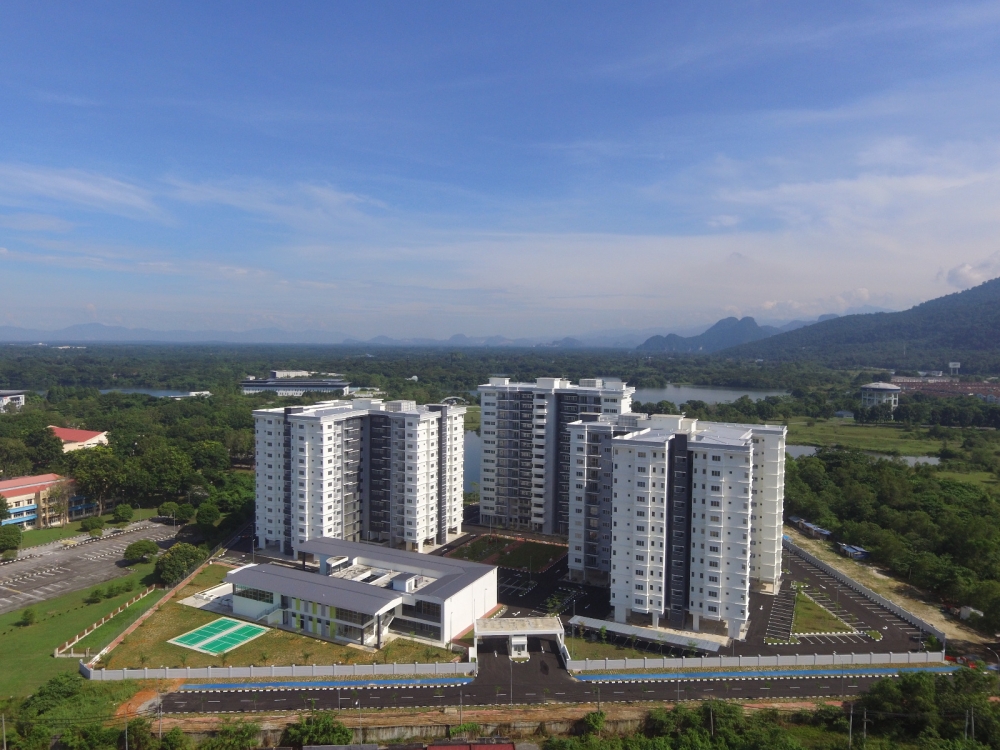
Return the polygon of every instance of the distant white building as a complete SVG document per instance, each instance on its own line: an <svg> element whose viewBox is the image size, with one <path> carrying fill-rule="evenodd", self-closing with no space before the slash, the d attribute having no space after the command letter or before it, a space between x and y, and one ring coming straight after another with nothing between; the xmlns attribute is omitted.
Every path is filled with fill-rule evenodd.
<svg viewBox="0 0 1000 750"><path fill-rule="evenodd" d="M233 614L323 639L381 648L392 634L429 641L443 647L497 607L497 567L482 564L333 539L316 539L302 544L299 551L319 562L319 573L272 564L244 566L227 574L226 581L234 585Z"/></svg>
<svg viewBox="0 0 1000 750"><path fill-rule="evenodd" d="M388 541L394 546L414 550L446 543L461 533L463 502L465 407L440 404L421 406L412 401L383 402L378 399L356 399L352 401L329 401L306 407L288 407L254 411L256 450L256 536L260 547L275 546L292 555L308 540L325 537L356 541Z"/></svg>
<svg viewBox="0 0 1000 750"><path fill-rule="evenodd" d="M898 406L901 389L899 386L889 383L881 382L873 382L861 387L861 396L862 406L868 408L884 404L888 404L893 411Z"/></svg>
<svg viewBox="0 0 1000 750"><path fill-rule="evenodd" d="M299 397L309 393L346 395L350 385L341 375L334 373L314 373L298 370L272 370L268 378L247 377L241 383L241 388L244 395L266 392L274 393L279 396Z"/></svg>
<svg viewBox="0 0 1000 750"><path fill-rule="evenodd" d="M610 587L616 622L641 621L657 627L662 619L677 628L703 629L708 621L718 622L732 638L742 638L746 631L750 590L776 594L781 582L781 535L784 489L785 427L702 422L677 415L628 415L590 417L570 425L572 479L569 566L571 578Z"/></svg>
<svg viewBox="0 0 1000 750"><path fill-rule="evenodd" d="M27 391L13 390L0 390L0 413L17 410L23 407L25 403Z"/></svg>

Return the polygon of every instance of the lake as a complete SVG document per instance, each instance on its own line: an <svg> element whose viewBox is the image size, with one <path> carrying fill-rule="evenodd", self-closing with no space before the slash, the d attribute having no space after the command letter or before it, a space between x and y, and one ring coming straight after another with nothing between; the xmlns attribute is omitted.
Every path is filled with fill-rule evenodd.
<svg viewBox="0 0 1000 750"><path fill-rule="evenodd" d="M754 401L762 399L768 396L781 396L788 395L788 391L778 390L746 389L710 386L687 385L669 385L664 388L642 388L636 390L633 399L645 403L650 402L654 403L664 400L670 401L678 405L691 400L699 400L711 404L731 402L736 400L745 395Z"/></svg>
<svg viewBox="0 0 1000 750"><path fill-rule="evenodd" d="M918 464L937 465L941 462L937 456L894 456L877 452L865 451L865 453L874 457L885 458L899 458L912 467ZM795 445L786 445L786 454L794 458L814 455L817 449L813 446Z"/></svg>
<svg viewBox="0 0 1000 750"><path fill-rule="evenodd" d="M162 398L182 396L188 396L189 391L184 391L140 388L118 388L116 389L102 389L99 391L103 394L114 392L118 392L128 394L143 394L155 397Z"/></svg>

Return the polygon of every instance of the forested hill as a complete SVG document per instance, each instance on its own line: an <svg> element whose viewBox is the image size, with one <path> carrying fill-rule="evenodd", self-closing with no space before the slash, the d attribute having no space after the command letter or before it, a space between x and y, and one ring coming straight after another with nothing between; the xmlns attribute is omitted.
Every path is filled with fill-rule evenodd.
<svg viewBox="0 0 1000 750"><path fill-rule="evenodd" d="M963 372L996 371L1000 365L1000 279L994 279L971 289L931 300L902 312L845 316L728 349L719 353L727 356L763 358L773 360L811 360L834 366L864 366L903 369L946 369L948 361L961 361Z"/></svg>
<svg viewBox="0 0 1000 750"><path fill-rule="evenodd" d="M731 317L720 320L700 335L685 337L674 334L652 336L636 349L642 352L681 352L692 353L696 352L709 353L747 342L755 341L778 333L779 329L769 326L759 326L753 317L736 318Z"/></svg>

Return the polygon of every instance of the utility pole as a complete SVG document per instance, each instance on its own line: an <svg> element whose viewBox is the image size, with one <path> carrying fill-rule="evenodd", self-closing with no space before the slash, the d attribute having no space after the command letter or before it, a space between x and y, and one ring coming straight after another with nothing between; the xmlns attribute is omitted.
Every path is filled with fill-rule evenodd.
<svg viewBox="0 0 1000 750"><path fill-rule="evenodd" d="M363 743L363 735L362 714L362 710L360 704L360 697L357 702L359 713L359 743Z"/></svg>
<svg viewBox="0 0 1000 750"><path fill-rule="evenodd" d="M2 723L3 745L3 750L7 750L6 738L5 723L5 715L0 715L0 723Z"/></svg>
<svg viewBox="0 0 1000 750"><path fill-rule="evenodd" d="M460 724L464 724L463 704L464 688L460 688Z"/></svg>
<svg viewBox="0 0 1000 750"><path fill-rule="evenodd" d="M513 700L513 675L512 671L513 665L513 659L511 653L510 664L510 688L509 697L510 705L512 708Z"/></svg>
<svg viewBox="0 0 1000 750"><path fill-rule="evenodd" d="M128 722L127 715L126 713L125 732L125 750L128 750Z"/></svg>
<svg viewBox="0 0 1000 750"><path fill-rule="evenodd" d="M863 737L866 747L867 735L867 711L866 707L863 711Z"/></svg>
<svg viewBox="0 0 1000 750"><path fill-rule="evenodd" d="M971 708L971 739L974 744L975 741L975 724L974 705Z"/></svg>
<svg viewBox="0 0 1000 750"><path fill-rule="evenodd" d="M162 740L162 697L159 697L158 704L158 731L159 739Z"/></svg>
<svg viewBox="0 0 1000 750"><path fill-rule="evenodd" d="M852 702L850 706L849 731L849 750L853 745L853 713L854 703Z"/></svg>

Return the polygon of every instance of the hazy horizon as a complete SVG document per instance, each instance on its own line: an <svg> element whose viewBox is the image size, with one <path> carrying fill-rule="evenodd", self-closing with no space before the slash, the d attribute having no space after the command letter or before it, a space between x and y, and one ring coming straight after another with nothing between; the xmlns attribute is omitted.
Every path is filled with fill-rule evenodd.
<svg viewBox="0 0 1000 750"><path fill-rule="evenodd" d="M318 330L370 337L449 339L451 335L556 338L619 330L694 330L731 315L781 322L868 307L899 310L1000 276L996 205L1000 196L1000 149L995 131L1000 7L993 3L699 5L505 4L231 6L218 4L50 6L8 3L0 37L4 108L0 112L0 325L51 331L84 322L157 330Z"/></svg>

